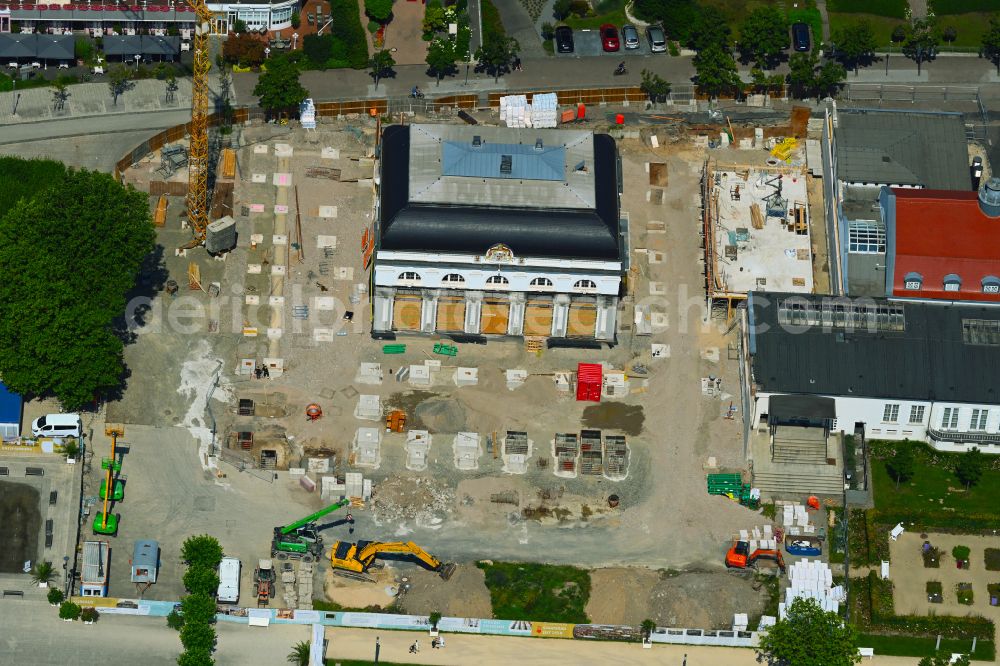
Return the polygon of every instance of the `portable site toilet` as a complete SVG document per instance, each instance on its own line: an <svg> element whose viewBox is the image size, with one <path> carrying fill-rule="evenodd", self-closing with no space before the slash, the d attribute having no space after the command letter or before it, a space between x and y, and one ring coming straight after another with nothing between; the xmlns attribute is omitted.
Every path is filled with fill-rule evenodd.
<svg viewBox="0 0 1000 666"><path fill-rule="evenodd" d="M150 586L156 582L158 570L159 556L160 552L158 542L154 540L139 540L135 542L131 566L131 582L135 584L140 591L145 591Z"/></svg>

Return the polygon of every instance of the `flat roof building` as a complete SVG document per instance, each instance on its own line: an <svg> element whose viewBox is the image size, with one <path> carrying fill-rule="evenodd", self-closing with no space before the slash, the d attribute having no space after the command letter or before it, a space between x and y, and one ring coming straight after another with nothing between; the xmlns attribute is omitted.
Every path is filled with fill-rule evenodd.
<svg viewBox="0 0 1000 666"><path fill-rule="evenodd" d="M83 561L80 582L80 596L103 597L108 597L108 587L110 560L110 546L108 541L85 541L83 545Z"/></svg>
<svg viewBox="0 0 1000 666"><path fill-rule="evenodd" d="M458 340L488 336L531 336L614 342L619 294L628 259L627 226L619 213L620 171L614 138L581 130L519 129L480 126L415 124L388 126L382 134L374 275L375 279L373 334L384 339L400 333L440 333Z"/></svg>

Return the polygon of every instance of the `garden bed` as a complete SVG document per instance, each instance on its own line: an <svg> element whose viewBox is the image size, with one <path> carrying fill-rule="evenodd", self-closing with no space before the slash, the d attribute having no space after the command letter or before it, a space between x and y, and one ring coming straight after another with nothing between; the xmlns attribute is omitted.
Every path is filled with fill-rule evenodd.
<svg viewBox="0 0 1000 666"><path fill-rule="evenodd" d="M1000 549L988 548L984 552L984 561L986 570L991 571L1000 571Z"/></svg>
<svg viewBox="0 0 1000 666"><path fill-rule="evenodd" d="M965 605L972 605L974 602L974 595L972 583L958 583L956 586L956 594L958 603Z"/></svg>
<svg viewBox="0 0 1000 666"><path fill-rule="evenodd" d="M925 585L928 603L943 603L943 586L941 582L937 581L928 581Z"/></svg>

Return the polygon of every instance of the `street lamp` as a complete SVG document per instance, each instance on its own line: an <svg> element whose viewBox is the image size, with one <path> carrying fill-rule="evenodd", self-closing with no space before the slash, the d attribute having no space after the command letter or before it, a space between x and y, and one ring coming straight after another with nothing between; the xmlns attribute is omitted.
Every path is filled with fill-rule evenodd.
<svg viewBox="0 0 1000 666"><path fill-rule="evenodd" d="M379 658L380 650L380 637L377 635L375 645L375 650L374 665L377 666Z"/></svg>
<svg viewBox="0 0 1000 666"><path fill-rule="evenodd" d="M136 69L138 69L140 60L141 60L141 55L138 54L134 56L134 58L136 62Z"/></svg>
<svg viewBox="0 0 1000 666"><path fill-rule="evenodd" d="M268 58L271 50L270 47L265 47L264 51L265 53L265 58Z"/></svg>
<svg viewBox="0 0 1000 666"><path fill-rule="evenodd" d="M292 35L293 43L293 50L297 48L297 39L299 38L299 34L295 31Z"/></svg>

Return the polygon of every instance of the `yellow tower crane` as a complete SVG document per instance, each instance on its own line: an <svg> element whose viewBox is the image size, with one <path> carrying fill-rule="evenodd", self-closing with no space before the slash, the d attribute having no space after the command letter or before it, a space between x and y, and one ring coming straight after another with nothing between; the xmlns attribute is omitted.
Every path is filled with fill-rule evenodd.
<svg viewBox="0 0 1000 666"><path fill-rule="evenodd" d="M214 19L204 0L186 0L198 16L194 37L193 50L192 110L189 134L190 140L188 159L189 182L186 200L186 213L193 232L193 238L183 249L193 248L204 243L209 214L208 187L209 159L208 130L210 53L209 48L209 37Z"/></svg>

